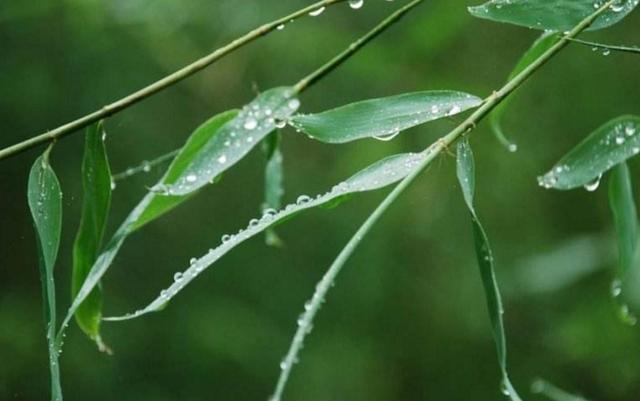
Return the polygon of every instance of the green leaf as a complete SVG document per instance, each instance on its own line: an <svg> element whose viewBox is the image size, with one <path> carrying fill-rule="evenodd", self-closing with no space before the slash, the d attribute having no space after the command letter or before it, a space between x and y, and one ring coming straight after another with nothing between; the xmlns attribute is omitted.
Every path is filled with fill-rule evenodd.
<svg viewBox="0 0 640 401"><path fill-rule="evenodd" d="M80 224L75 240L73 250L72 298L74 298L89 272L99 253L106 225L111 199L111 175L104 142L104 134L102 121L88 128L85 135L85 145L83 162L82 166L83 202ZM76 321L82 330L104 351L108 350L101 339L100 330L102 303L102 290L98 285L79 307L75 314Z"/></svg>
<svg viewBox="0 0 640 401"><path fill-rule="evenodd" d="M629 311L626 301L626 296L623 290L627 289L626 279L629 274L634 263L636 252L638 237L638 224L636 207L633 195L630 173L626 163L621 163L615 167L612 171L609 183L609 201L615 223L618 246L619 268L618 278L614 282L612 289L612 295L620 301L621 307L621 316L626 323L634 324L637 320Z"/></svg>
<svg viewBox="0 0 640 401"><path fill-rule="evenodd" d="M176 183L189 167L192 162L206 151L205 146L220 134L221 128L238 116L239 110L230 110L214 116L198 127L192 134L172 162L162 179L153 187L157 188L166 188ZM172 209L186 200L190 196L167 196L163 194L159 194L154 190L148 194L149 200L143 211L136 217L132 227L133 230L137 230L144 225Z"/></svg>
<svg viewBox="0 0 640 401"><path fill-rule="evenodd" d="M507 370L507 361L506 340L504 330L502 302L495 274L494 260L487 235L479 220L474 207L475 175L475 165L472 151L465 137L457 143L457 175L464 198L471 215L476 254L483 284L497 352L499 364L502 372L502 391L513 401L521 400L510 381Z"/></svg>
<svg viewBox="0 0 640 401"><path fill-rule="evenodd" d="M49 163L50 148L36 160L30 172L28 184L28 202L35 228L39 251L40 278L42 283L43 299L45 306L44 311L48 345L51 382L51 400L56 401L62 401L59 365L59 346L55 339L56 321L56 304L54 274L54 267L58 252L61 232L62 202L62 196L60 186L57 178Z"/></svg>
<svg viewBox="0 0 640 401"><path fill-rule="evenodd" d="M541 30L561 31L567 31L572 29L583 20L592 14L605 4L604 0L492 0L478 6L469 7L469 11L473 16L498 22L503 22ZM595 20L588 30L595 30L608 27L620 21L637 6L639 0L619 0Z"/></svg>
<svg viewBox="0 0 640 401"><path fill-rule="evenodd" d="M171 184L154 188L169 195L186 195L215 180L218 176L243 158L256 144L260 143L265 136L275 130L280 121L284 121L300 106L292 87L278 87L264 92L243 108L235 118L220 127L219 132L205 143L195 157L191 158L186 166Z"/></svg>
<svg viewBox="0 0 640 401"><path fill-rule="evenodd" d="M69 309L57 337L61 337L68 322L83 302L92 292L108 269L123 243L131 233L187 200L191 196L166 196L150 191L130 213L107 244L92 266L84 281L77 291L76 295ZM167 172L156 186L167 185L174 183L189 165L191 160L199 156L209 141L220 132L222 126L236 117L238 111L232 110L217 115L205 122L194 131L169 167Z"/></svg>
<svg viewBox="0 0 640 401"><path fill-rule="evenodd" d="M261 210L264 212L270 209L275 210L281 207L284 192L283 183L284 178L283 163L283 157L280 148L281 136L280 132L276 131L263 140L264 150L267 160L265 168L265 200ZM274 230L271 228L265 232L265 240L267 245L272 246L283 246L283 242Z"/></svg>
<svg viewBox="0 0 640 401"><path fill-rule="evenodd" d="M317 114L297 115L290 119L291 125L315 139L330 143L343 143L364 138L374 138L382 140L390 140L403 130L440 118L454 115L478 106L483 102L480 98L465 93L450 91L423 91L382 98L366 100L350 104Z"/></svg>
<svg viewBox="0 0 640 401"><path fill-rule="evenodd" d="M640 152L640 117L634 116L622 116L608 122L593 132L566 155L545 175L538 177L539 184L544 187L565 190L572 189L583 186L590 190L595 190L602 174L615 166Z"/></svg>
<svg viewBox="0 0 640 401"><path fill-rule="evenodd" d="M518 61L516 65L509 75L507 81L510 81L527 67L540 56L555 44L560 39L557 34L550 32L546 32L541 35L523 55ZM502 101L491 113L489 117L489 123L496 137L509 151L517 151L517 145L508 140L502 128L501 122L507 108L513 99L511 95Z"/></svg>
<svg viewBox="0 0 640 401"><path fill-rule="evenodd" d="M260 219L252 219L246 228L242 229L236 234L223 236L220 246L210 250L203 256L197 259L183 272L176 273L174 282L166 289L161 291L158 297L145 307L133 313L118 317L104 318L113 321L126 320L139 317L143 315L163 309L166 304L202 272L213 264L228 252L245 241L263 232L267 229L285 221L306 210L331 203L355 193L370 191L385 187L402 179L412 172L419 163L429 156L429 152L393 155L377 162L364 169L350 178L334 186L330 191L312 198L305 195L300 196L295 204L290 204L276 212L265 213Z"/></svg>

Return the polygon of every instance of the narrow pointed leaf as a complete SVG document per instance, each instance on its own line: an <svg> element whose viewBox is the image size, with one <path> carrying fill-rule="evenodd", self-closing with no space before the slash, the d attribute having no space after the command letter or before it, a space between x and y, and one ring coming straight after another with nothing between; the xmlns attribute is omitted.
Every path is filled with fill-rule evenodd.
<svg viewBox="0 0 640 401"><path fill-rule="evenodd" d="M521 57L512 71L509 75L507 81L511 80L556 43L560 39L557 34L550 32L543 33ZM502 101L491 113L489 117L489 123L495 135L500 142L511 151L517 150L517 145L508 140L502 128L502 119L508 106L512 100L512 95Z"/></svg>
<svg viewBox="0 0 640 401"><path fill-rule="evenodd" d="M605 4L605 0L492 0L478 6L469 7L469 11L473 16L494 21L514 24L535 29L557 31L567 31L572 29L584 19L594 13L597 9ZM602 29L615 24L621 20L638 5L639 0L619 0L594 21L594 23L587 29L592 30Z"/></svg>
<svg viewBox="0 0 640 401"><path fill-rule="evenodd" d="M61 232L62 204L62 196L60 186L56 176L49 163L50 148L36 160L30 172L28 184L28 202L34 224L39 249L40 273L43 294L45 322L47 328L46 333L48 344L51 384L51 401L62 401L58 355L59 347L55 339L56 321L56 304L54 274L54 267L58 252Z"/></svg>
<svg viewBox="0 0 640 401"><path fill-rule="evenodd" d="M270 209L275 210L279 209L282 204L282 199L284 192L283 182L284 178L283 163L283 157L280 148L281 136L280 132L276 131L268 136L263 143L267 162L265 166L265 186L264 203L262 207L263 212ZM274 246L282 246L283 242L274 230L270 228L265 232L265 240L267 245Z"/></svg>
<svg viewBox="0 0 640 401"><path fill-rule="evenodd" d="M191 196L166 196L150 191L130 213L107 244L92 266L84 281L77 291L76 295L69 309L58 334L59 339L62 335L66 325L82 303L92 292L108 269L123 243L131 233L187 200ZM208 120L194 131L169 167L167 171L156 187L171 184L179 177L190 164L191 160L199 155L212 137L218 134L221 127L237 115L237 111L232 110L217 115Z"/></svg>
<svg viewBox="0 0 640 401"><path fill-rule="evenodd" d="M401 131L433 120L457 114L469 109L479 106L483 101L479 98L462 92L448 91L423 91L382 98L367 100L350 104L317 114L297 115L290 120L291 125L315 139L330 143L343 143L364 138L391 139Z"/></svg>
<svg viewBox="0 0 640 401"><path fill-rule="evenodd" d="M619 270L618 277L612 287L613 296L618 299L621 306L621 317L629 323L635 323L636 318L631 313L627 304L627 298L626 290L630 287L627 283L627 277L634 278L630 272L634 264L638 239L638 227L637 212L633 194L630 172L626 163L620 163L612 171L609 183L609 201L615 224L618 247Z"/></svg>
<svg viewBox="0 0 640 401"><path fill-rule="evenodd" d="M512 401L521 401L508 376L507 367L507 361L506 340L504 330L502 302L495 274L494 260L487 235L479 220L474 207L475 175L475 167L473 154L466 138L458 142L457 149L457 175L464 198L471 215L476 254L481 277L485 292L486 300L496 346L498 359L502 374L502 390L509 396Z"/></svg>
<svg viewBox="0 0 640 401"><path fill-rule="evenodd" d="M292 88L288 87L279 87L264 92L243 108L235 118L220 127L219 132L206 143L202 147L201 151L195 157L191 159L186 167L176 179L174 183L167 185L166 192L171 195L186 195L200 188L213 180L241 159L268 134L275 130L279 121L286 119L299 108L299 103Z"/></svg>
<svg viewBox="0 0 640 401"><path fill-rule="evenodd" d="M544 187L565 190L572 189L598 182L599 178L607 171L615 166L640 152L640 117L634 116L622 116L608 122L593 132L566 155L546 174L538 178L539 184Z"/></svg>
<svg viewBox="0 0 640 401"><path fill-rule="evenodd" d="M176 280L166 289L161 292L158 297L145 307L133 313L118 317L103 319L113 321L130 319L163 309L166 304L181 291L204 270L213 264L228 252L245 241L261 233L267 229L283 222L306 210L332 203L339 199L357 193L375 190L399 181L408 175L429 153L408 153L388 157L369 166L345 181L335 186L329 191L314 198L306 196L300 196L295 204L291 204L277 212L267 213L260 218L252 220L247 227L241 230L236 234L223 236L221 244L193 262L185 271L176 275Z"/></svg>
<svg viewBox="0 0 640 401"><path fill-rule="evenodd" d="M104 234L111 200L111 175L103 137L104 133L102 123L97 123L87 129L85 137L85 147L82 167L83 199L82 211L80 224L73 247L72 298L76 296L98 255ZM100 335L100 327L102 304L102 292L100 286L97 286L79 307L75 314L76 320L81 329L93 340L97 343L100 349L106 350Z"/></svg>

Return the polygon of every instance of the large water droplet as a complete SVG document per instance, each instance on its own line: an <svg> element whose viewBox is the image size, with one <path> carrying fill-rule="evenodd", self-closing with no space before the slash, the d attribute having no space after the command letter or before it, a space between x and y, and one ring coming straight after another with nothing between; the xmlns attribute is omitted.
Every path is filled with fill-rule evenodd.
<svg viewBox="0 0 640 401"><path fill-rule="evenodd" d="M591 192L595 191L599 187L602 175L603 174L601 174L592 181L584 185L584 187L587 191Z"/></svg>
<svg viewBox="0 0 640 401"><path fill-rule="evenodd" d="M353 9L358 9L362 7L364 3L364 0L349 0L349 6Z"/></svg>
<svg viewBox="0 0 640 401"><path fill-rule="evenodd" d="M319 16L324 11L326 7L322 6L324 7L320 7L310 12L309 13L310 16Z"/></svg>

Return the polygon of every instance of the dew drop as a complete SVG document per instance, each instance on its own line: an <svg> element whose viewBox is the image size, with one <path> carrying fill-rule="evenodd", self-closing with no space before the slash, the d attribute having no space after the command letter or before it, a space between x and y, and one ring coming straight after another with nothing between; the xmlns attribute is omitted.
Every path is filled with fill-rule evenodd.
<svg viewBox="0 0 640 401"><path fill-rule="evenodd" d="M196 181L197 180L197 176L195 174L191 174L187 175L186 178L185 178L187 182L192 183Z"/></svg>
<svg viewBox="0 0 640 401"><path fill-rule="evenodd" d="M222 154L224 155L221 155L221 156L217 158L217 160L219 164L223 164L226 163L227 159L226 155Z"/></svg>
<svg viewBox="0 0 640 401"><path fill-rule="evenodd" d="M285 127L287 122L283 119L276 119L275 122L275 126L280 129Z"/></svg>
<svg viewBox="0 0 640 401"><path fill-rule="evenodd" d="M595 191L599 187L602 175L603 174L601 174L592 181L584 185L584 187L587 191L591 192Z"/></svg>
<svg viewBox="0 0 640 401"><path fill-rule="evenodd" d="M181 281L183 277L183 273L181 272L176 272L173 277L175 282L179 282Z"/></svg>
<svg viewBox="0 0 640 401"><path fill-rule="evenodd" d="M281 24L277 26L276 29L279 30L283 30L285 26L285 24Z"/></svg>
<svg viewBox="0 0 640 401"><path fill-rule="evenodd" d="M320 7L310 12L309 13L310 16L320 16L318 15L322 14L326 7L322 6L324 7Z"/></svg>
<svg viewBox="0 0 640 401"><path fill-rule="evenodd" d="M615 298L616 297L620 296L622 292L622 285L620 280L618 279L614 279L611 285L611 296Z"/></svg>
<svg viewBox="0 0 640 401"><path fill-rule="evenodd" d="M300 104L300 102L297 98L293 98L288 101L288 106L291 110L295 110L299 108Z"/></svg>
<svg viewBox="0 0 640 401"><path fill-rule="evenodd" d="M297 198L296 203L298 205L304 205L310 202L311 200L312 199L308 196L306 195L302 195Z"/></svg>
<svg viewBox="0 0 640 401"><path fill-rule="evenodd" d="M378 135L374 135L373 138L382 141L389 141L395 138L400 132L400 130L395 130L390 133L386 134Z"/></svg>
<svg viewBox="0 0 640 401"><path fill-rule="evenodd" d="M256 119L252 117L248 117L245 121L243 127L248 130L252 130L256 128L258 124L257 120Z"/></svg>
<svg viewBox="0 0 640 401"><path fill-rule="evenodd" d="M363 6L364 2L364 0L349 0L349 6L353 9L359 9Z"/></svg>
<svg viewBox="0 0 640 401"><path fill-rule="evenodd" d="M221 238L222 243L225 244L229 242L232 238L232 236L228 234L224 234Z"/></svg>
<svg viewBox="0 0 640 401"><path fill-rule="evenodd" d="M604 48L602 51L602 55L604 56L608 56L611 52L612 51L608 48Z"/></svg>

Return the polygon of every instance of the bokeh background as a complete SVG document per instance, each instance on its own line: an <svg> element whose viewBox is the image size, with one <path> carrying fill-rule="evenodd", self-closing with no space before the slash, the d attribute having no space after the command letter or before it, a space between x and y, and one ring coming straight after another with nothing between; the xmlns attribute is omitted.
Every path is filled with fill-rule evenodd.
<svg viewBox="0 0 640 401"><path fill-rule="evenodd" d="M499 145L484 122L472 135L477 164L477 208L492 241L506 309L505 317L512 379L526 400L544 399L528 391L533 378L542 377L592 400L636 400L640 390L640 328L626 326L618 320L608 291L617 265L606 190L554 192L540 188L535 179L590 131L615 116L640 112L639 57L627 54L604 55L574 44L557 56L517 92L505 120L505 129L520 149L512 154ZM284 397L289 400L504 400L499 391L500 375L470 233L470 223L455 178L453 156L441 156L388 212L350 260L318 316ZM361 195L335 209L311 211L278 228L284 248L267 247L262 238L245 243L214 265L161 313L129 322L104 324L104 336L115 355L100 354L75 326L69 331L61 359L64 391L67 400L264 400L271 394L303 304L343 245L384 195L385 190ZM166 75L258 25L309 3L301 0L161 0L5 0L0 3L0 146L6 146L82 115ZM230 55L212 67L107 121L109 155L115 173L178 147L201 122L216 113L248 102L257 90L294 83L344 48L403 2L366 0L363 8L354 11L345 4L329 8L321 16L302 19ZM468 0L429 0L301 97L303 112L319 111L361 99L429 89L456 89L484 96L499 87L520 55L538 35L536 31L474 19L467 12ZM172 280L173 273L258 215L263 191L263 154L257 149L215 185L130 238L104 280L107 315L122 314L145 304ZM0 162L0 400L47 400L48 370L36 251L25 195L27 173L40 148ZM386 154L423 149L464 117L457 117L411 129L390 142L364 140L341 146L322 144L288 129L283 140L287 202L301 194L318 194ZM70 255L82 198L79 170L82 154L82 135L73 135L57 144L51 160L64 188L63 242L56 272L60 313L69 305ZM162 168L119 183L114 193L109 234L162 173ZM616 27L583 36L609 43L637 44L640 12L635 12ZM634 177L640 166L631 162Z"/></svg>

